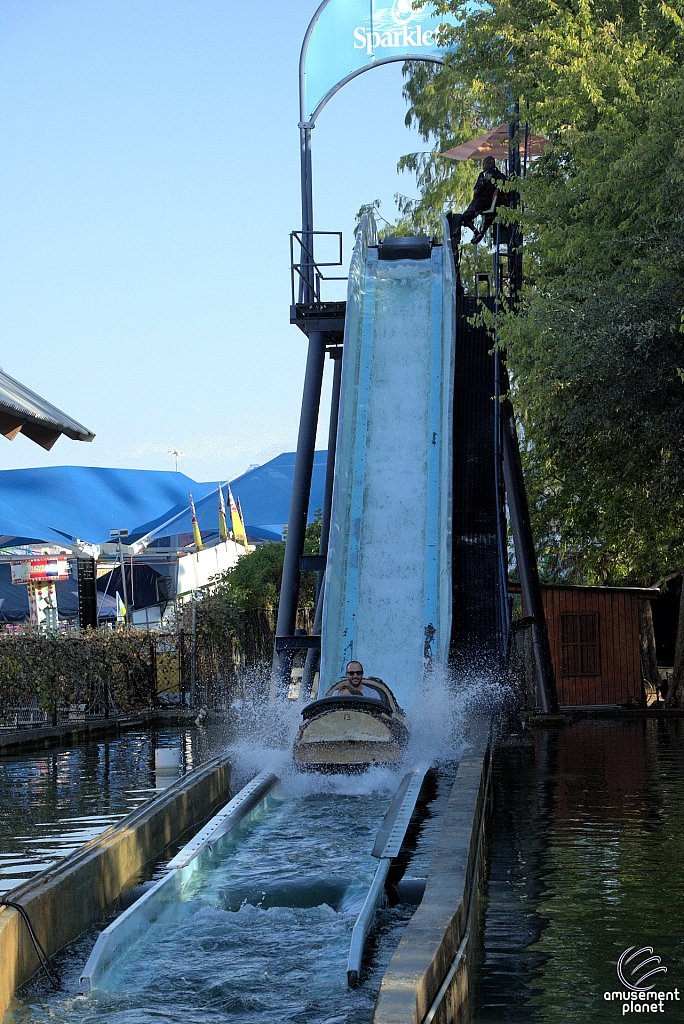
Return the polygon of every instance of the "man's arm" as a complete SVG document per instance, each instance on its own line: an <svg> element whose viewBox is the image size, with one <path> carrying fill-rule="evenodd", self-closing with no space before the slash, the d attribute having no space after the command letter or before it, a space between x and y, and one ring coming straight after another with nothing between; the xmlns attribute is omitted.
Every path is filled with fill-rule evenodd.
<svg viewBox="0 0 684 1024"><path fill-rule="evenodd" d="M484 176L483 172L480 172L475 185L473 192L473 199L477 198L480 193L481 193L484 186Z"/></svg>

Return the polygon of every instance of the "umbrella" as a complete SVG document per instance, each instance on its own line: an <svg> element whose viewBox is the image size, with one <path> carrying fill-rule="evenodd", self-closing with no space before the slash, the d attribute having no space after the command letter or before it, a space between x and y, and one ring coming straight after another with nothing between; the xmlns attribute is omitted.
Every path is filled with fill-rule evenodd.
<svg viewBox="0 0 684 1024"><path fill-rule="evenodd" d="M456 160L463 161L471 159L483 159L488 156L492 156L496 159L505 159L508 155L508 124L504 123L476 138L444 152L440 155ZM540 156L545 147L550 145L549 141L539 136L528 134L527 143L527 157ZM524 133L520 136L519 143L521 156L524 156L525 141Z"/></svg>

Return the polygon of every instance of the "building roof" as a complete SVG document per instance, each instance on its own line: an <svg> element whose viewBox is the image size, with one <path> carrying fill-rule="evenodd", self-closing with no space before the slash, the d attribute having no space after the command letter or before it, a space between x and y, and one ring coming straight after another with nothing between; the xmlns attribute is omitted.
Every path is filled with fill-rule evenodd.
<svg viewBox="0 0 684 1024"><path fill-rule="evenodd" d="M572 590L584 592L626 594L641 599L656 600L661 594L660 589L656 587L646 588L634 586L611 586L576 584L547 584L541 583L542 590L568 591ZM509 593L521 593L521 587L519 583L512 582L508 586Z"/></svg>
<svg viewBox="0 0 684 1024"><path fill-rule="evenodd" d="M79 441L93 441L95 434L4 372L0 370L0 432L11 441L20 432L45 449L49 451L62 434Z"/></svg>

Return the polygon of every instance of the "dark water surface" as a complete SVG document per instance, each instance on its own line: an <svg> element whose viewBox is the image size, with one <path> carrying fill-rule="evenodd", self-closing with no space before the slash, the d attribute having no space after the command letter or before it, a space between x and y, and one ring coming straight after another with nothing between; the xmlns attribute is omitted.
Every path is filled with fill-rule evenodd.
<svg viewBox="0 0 684 1024"><path fill-rule="evenodd" d="M179 750L179 773L184 773L216 755L224 745L226 728L223 723L213 723L205 728L171 726L156 730L126 732L107 740L19 755L0 757L0 892L7 892L97 835L156 793L155 750L160 746Z"/></svg>
<svg viewBox="0 0 684 1024"><path fill-rule="evenodd" d="M471 1024L608 1022L623 1019L684 1021L684 719L636 719L632 720L578 722L563 730L538 732L532 746L507 747L497 752L494 761L494 805L489 856L489 875L480 911L484 931L474 970ZM604 992L625 991L615 969L623 950L651 946L668 970L643 983L655 983L655 990L680 994L652 1012L640 1000L623 1012L623 999L606 1002Z"/></svg>

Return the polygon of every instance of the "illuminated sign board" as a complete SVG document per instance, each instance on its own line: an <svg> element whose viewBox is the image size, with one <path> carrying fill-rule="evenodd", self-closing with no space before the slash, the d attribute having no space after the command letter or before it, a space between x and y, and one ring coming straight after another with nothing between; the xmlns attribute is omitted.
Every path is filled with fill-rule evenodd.
<svg viewBox="0 0 684 1024"><path fill-rule="evenodd" d="M52 582L68 579L70 575L68 563L66 557L45 557L11 562L12 584L27 584L33 582Z"/></svg>

